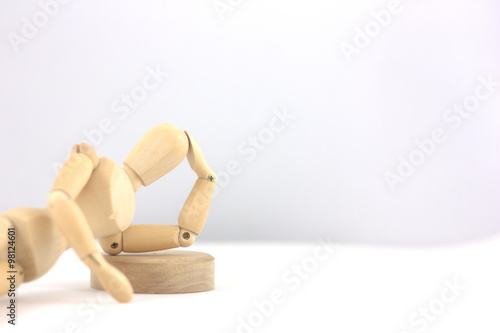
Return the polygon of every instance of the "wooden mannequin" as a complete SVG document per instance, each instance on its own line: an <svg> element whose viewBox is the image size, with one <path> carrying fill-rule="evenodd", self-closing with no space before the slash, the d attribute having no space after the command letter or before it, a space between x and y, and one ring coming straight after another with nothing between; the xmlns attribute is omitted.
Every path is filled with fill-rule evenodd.
<svg viewBox="0 0 500 333"><path fill-rule="evenodd" d="M6 277L8 269L8 228L16 228L16 289L22 283L37 279L50 270L64 251L71 247L97 278L105 290L119 302L128 302L132 299L133 290L127 278L121 272L106 261L94 241L98 237L102 248L108 254L115 255L121 252L146 252L191 246L204 228L216 182L216 175L207 165L198 145L188 133L171 124L162 124L149 130L128 156L124 168L107 158L98 156L93 147L87 144L79 144L74 147L69 158L60 171L48 199L48 207L39 209L33 208L19 208L0 214L0 296L7 294L9 287ZM156 225L142 225L130 226L135 212L135 192L142 186L148 186L178 166L186 156L198 178L179 216L178 226Z"/></svg>

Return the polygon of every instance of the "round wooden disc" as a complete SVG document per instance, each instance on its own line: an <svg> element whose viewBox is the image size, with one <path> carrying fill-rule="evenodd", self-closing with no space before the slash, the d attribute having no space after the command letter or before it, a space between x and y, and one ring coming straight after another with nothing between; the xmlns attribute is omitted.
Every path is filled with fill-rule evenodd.
<svg viewBox="0 0 500 333"><path fill-rule="evenodd" d="M116 256L104 255L105 259L111 264L116 267L126 275L130 281L135 293L140 294L167 294L190 293L208 291L214 289L214 259L211 255L204 253L188 251L173 251L169 250L160 252L135 254L129 253L121 254ZM104 290L93 273L91 276L91 287L100 290Z"/></svg>

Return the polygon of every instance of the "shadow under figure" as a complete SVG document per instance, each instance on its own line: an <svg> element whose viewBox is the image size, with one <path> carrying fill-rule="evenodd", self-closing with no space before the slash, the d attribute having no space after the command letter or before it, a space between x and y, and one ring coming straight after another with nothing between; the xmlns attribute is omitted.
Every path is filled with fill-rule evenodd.
<svg viewBox="0 0 500 333"><path fill-rule="evenodd" d="M73 248L81 260L85 263L107 292L119 302L130 302L134 290L125 275L106 261L94 240L98 238L105 253L115 255L124 252L149 252L191 246L203 229L207 218L215 187L216 176L206 163L198 145L188 133L171 124L162 124L150 129L134 148L126 159L123 168L106 157L99 157L93 147L88 144L78 144L72 149L70 157L62 167L48 198L48 208L19 208L0 214L0 296L8 294L10 283L7 279L11 274L12 269L9 265L9 232L15 234L15 284L17 289L23 282L33 281L48 272L67 249ZM180 213L177 226L159 225L141 225L131 226L135 211L135 192L142 186L147 186L164 176L180 164L186 156L198 178Z"/></svg>

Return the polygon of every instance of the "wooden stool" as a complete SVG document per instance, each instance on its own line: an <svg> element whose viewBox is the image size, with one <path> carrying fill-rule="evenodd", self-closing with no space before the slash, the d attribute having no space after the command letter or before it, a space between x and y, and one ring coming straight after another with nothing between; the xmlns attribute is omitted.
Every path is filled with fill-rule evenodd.
<svg viewBox="0 0 500 333"><path fill-rule="evenodd" d="M125 274L129 280L136 294L169 294L190 293L208 291L214 289L214 259L211 255L204 253L189 251L178 250L176 251L168 250L164 251L151 253L129 253L121 254L116 256L104 255L106 261L117 268ZM96 277L93 273L91 276L91 287L100 290L104 290Z"/></svg>

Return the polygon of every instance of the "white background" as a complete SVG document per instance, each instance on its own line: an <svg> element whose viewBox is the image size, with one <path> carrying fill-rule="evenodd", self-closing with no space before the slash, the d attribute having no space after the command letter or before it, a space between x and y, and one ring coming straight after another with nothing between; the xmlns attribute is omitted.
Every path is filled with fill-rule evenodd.
<svg viewBox="0 0 500 333"><path fill-rule="evenodd" d="M499 87L456 129L442 118L447 109L473 95L481 77L500 81L500 67L498 62L500 10L496 1L401 1L386 27L377 26L371 13L387 10L389 1L251 1L232 1L231 10L219 12L212 1L75 1L52 8L54 15L45 22L38 1L1 1L0 6L0 194L0 212L19 206L43 206L55 176L52 164L64 162L68 147L87 138L84 133L97 128L103 119L109 119L113 131L95 139L98 152L121 162L143 134L157 123L171 122L189 131L198 141L211 167L219 172L221 191L217 194L203 238L207 240L309 240L328 235L335 241L390 243L432 243L470 239L498 232L500 204ZM196 177L186 162L166 178L139 193L136 223L176 223L177 214ZM384 173L397 171L400 156L407 159L418 149L414 141L428 139L435 128L442 129L446 137L404 182L396 184L392 192ZM123 119L113 112L113 103L142 83L148 68L159 68L170 75ZM248 148L248 137L267 134L276 109L285 109L296 117L261 148L252 161L237 147ZM352 54L349 63L340 46L342 42L354 45L358 29L374 28L367 46ZM11 43L13 34L23 37L24 18L42 26L21 44ZM239 174L223 178L228 162L237 161Z"/></svg>
<svg viewBox="0 0 500 333"><path fill-rule="evenodd" d="M500 271L495 263L500 249L500 236L481 241L444 247L408 248L351 245L331 246L327 242L282 244L268 243L240 243L208 244L202 241L198 246L216 258L216 289L210 292L178 295L135 295L132 302L120 305L105 293L89 288L89 272L72 251L67 251L53 269L41 279L24 285L18 290L16 326L7 325L6 319L0 319L0 328L8 332L73 333L107 333L111 331L214 333L226 332L237 333L313 332L326 333L336 332L351 333L365 332L380 333L448 333L499 332L500 324L497 319L500 308ZM6 302L4 297L0 302L0 314L4 318Z"/></svg>
<svg viewBox="0 0 500 333"><path fill-rule="evenodd" d="M42 207L56 175L52 165L63 163L69 148L92 133L98 153L121 162L147 129L163 121L176 124L192 133L221 179L205 231L192 249L211 253L216 259L216 291L190 295L136 295L132 304L118 305L103 293L89 289L89 270L68 250L54 268L40 280L23 285L18 292L18 326L10 328L17 332L72 332L66 325L76 323L77 332L151 331L214 332L237 332L240 318L247 321L276 288L286 293L286 299L252 332L352 332L417 333L421 327L409 321L421 307L437 306L448 281L456 281L466 289L429 323L424 332L498 332L499 293L498 280L500 171L500 85L460 124L443 119L453 105L473 100L481 77L500 81L499 50L500 6L494 1L402 1L381 27L374 18L388 12L389 1L333 1L223 0L225 11L213 1L76 1L47 8L53 15L29 36L22 36L34 19L43 19L43 5L53 1L0 1L0 212L20 206ZM196 177L185 162L170 175L139 192L136 223L174 223ZM384 175L398 172L400 160L421 154L415 141L425 142L437 128L445 137L414 170L392 189ZM170 74L127 115L113 112L123 96L139 89L150 68ZM319 239L339 244L325 261L314 262ZM270 139L269 130L277 111L295 116ZM286 277L295 266L310 271L297 291ZM250 138L259 135L268 140L250 162ZM100 136L94 132L104 120L112 128ZM0 303L2 333L5 325L6 297ZM342 48L360 46L356 53L346 56ZM11 42L15 35L26 39L17 46ZM371 37L363 37L359 31L371 28Z"/></svg>

